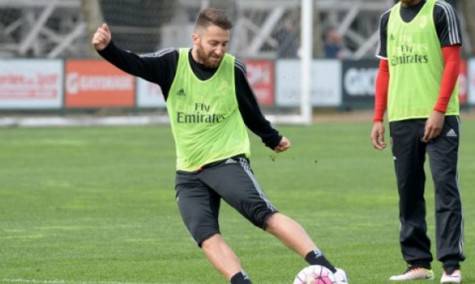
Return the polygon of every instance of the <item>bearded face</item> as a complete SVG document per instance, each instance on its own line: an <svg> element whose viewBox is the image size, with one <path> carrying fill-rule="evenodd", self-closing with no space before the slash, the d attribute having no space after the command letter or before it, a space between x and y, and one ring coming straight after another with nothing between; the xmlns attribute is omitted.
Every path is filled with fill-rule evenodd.
<svg viewBox="0 0 475 284"><path fill-rule="evenodd" d="M193 35L193 56L195 60L199 63L204 65L210 68L214 68L218 67L226 52L227 52L230 34L230 30L226 30L214 25L212 25L205 28L201 28L196 31Z"/></svg>

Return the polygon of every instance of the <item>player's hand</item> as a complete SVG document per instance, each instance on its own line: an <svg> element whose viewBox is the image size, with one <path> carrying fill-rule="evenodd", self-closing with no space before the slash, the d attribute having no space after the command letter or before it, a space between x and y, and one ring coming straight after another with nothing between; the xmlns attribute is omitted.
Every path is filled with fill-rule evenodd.
<svg viewBox="0 0 475 284"><path fill-rule="evenodd" d="M283 152L289 149L291 145L290 141L285 137L282 137L279 143L274 149L274 151L278 153Z"/></svg>
<svg viewBox="0 0 475 284"><path fill-rule="evenodd" d="M373 126L371 132L371 136L370 134L371 141L375 149L381 150L385 149L386 145L384 136L385 130L383 122L379 121L373 122Z"/></svg>
<svg viewBox="0 0 475 284"><path fill-rule="evenodd" d="M92 43L96 50L100 51L107 47L111 40L111 33L109 28L107 24L103 23L96 31L92 39Z"/></svg>
<svg viewBox="0 0 475 284"><path fill-rule="evenodd" d="M437 111L433 111L430 117L426 120L424 135L422 139L423 142L427 143L431 140L439 136L442 130L445 118L445 113L442 113Z"/></svg>

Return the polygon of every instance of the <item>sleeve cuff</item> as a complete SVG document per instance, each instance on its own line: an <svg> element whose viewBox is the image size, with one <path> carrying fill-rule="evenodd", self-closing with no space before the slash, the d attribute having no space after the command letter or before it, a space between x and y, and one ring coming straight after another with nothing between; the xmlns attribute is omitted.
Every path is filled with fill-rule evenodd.
<svg viewBox="0 0 475 284"><path fill-rule="evenodd" d="M114 48L114 44L111 40L108 45L103 49L101 50L97 50L98 53L102 56L102 55L110 53L110 51Z"/></svg>
<svg viewBox="0 0 475 284"><path fill-rule="evenodd" d="M271 149L273 149L277 146L278 146L282 138L282 136L280 135L273 135L273 136L266 139L263 139L264 144Z"/></svg>
<svg viewBox="0 0 475 284"><path fill-rule="evenodd" d="M432 110L442 113L446 113L446 108L440 107L442 106L437 106Z"/></svg>

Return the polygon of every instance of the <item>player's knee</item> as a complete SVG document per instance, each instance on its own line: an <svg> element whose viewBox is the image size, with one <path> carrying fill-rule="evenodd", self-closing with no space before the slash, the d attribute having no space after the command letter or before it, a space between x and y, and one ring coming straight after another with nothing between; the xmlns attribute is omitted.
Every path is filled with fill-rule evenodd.
<svg viewBox="0 0 475 284"><path fill-rule="evenodd" d="M216 223L208 222L201 222L198 220L193 220L191 221L186 222L186 226L192 237L198 246L202 247L201 246L203 242L212 236L220 232L217 224Z"/></svg>
<svg viewBox="0 0 475 284"><path fill-rule="evenodd" d="M205 250L211 248L216 243L215 240L217 235L218 237L219 233L217 231L216 233L212 233L211 235L203 237L201 241L199 242L197 242L200 247Z"/></svg>
<svg viewBox="0 0 475 284"><path fill-rule="evenodd" d="M250 219L253 224L258 227L265 230L268 226L269 221L272 217L277 212L275 209L263 208L259 209L261 210L255 210L252 215Z"/></svg>
<svg viewBox="0 0 475 284"><path fill-rule="evenodd" d="M219 230L215 228L207 227L203 228L196 228L196 229L192 231L190 229L190 232L197 245L201 247L203 243L204 242L214 235L219 233Z"/></svg>
<svg viewBox="0 0 475 284"><path fill-rule="evenodd" d="M456 182L457 179L455 174L449 173L442 173L433 176L433 181L436 187L442 188L453 187L457 187Z"/></svg>
<svg viewBox="0 0 475 284"><path fill-rule="evenodd" d="M282 218L289 218L284 215L280 213L276 212L275 213L277 214L271 214L267 217L265 222L264 229L267 231L272 232L279 226L282 221Z"/></svg>

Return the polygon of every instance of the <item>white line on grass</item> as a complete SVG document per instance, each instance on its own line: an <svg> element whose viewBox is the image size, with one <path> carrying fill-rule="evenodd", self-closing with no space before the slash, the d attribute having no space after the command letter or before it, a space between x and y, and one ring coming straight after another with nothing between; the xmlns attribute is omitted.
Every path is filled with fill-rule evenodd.
<svg viewBox="0 0 475 284"><path fill-rule="evenodd" d="M17 283L38 284L154 284L151 282L132 282L112 281L80 281L58 280L49 280L27 279L1 279L1 283Z"/></svg>

